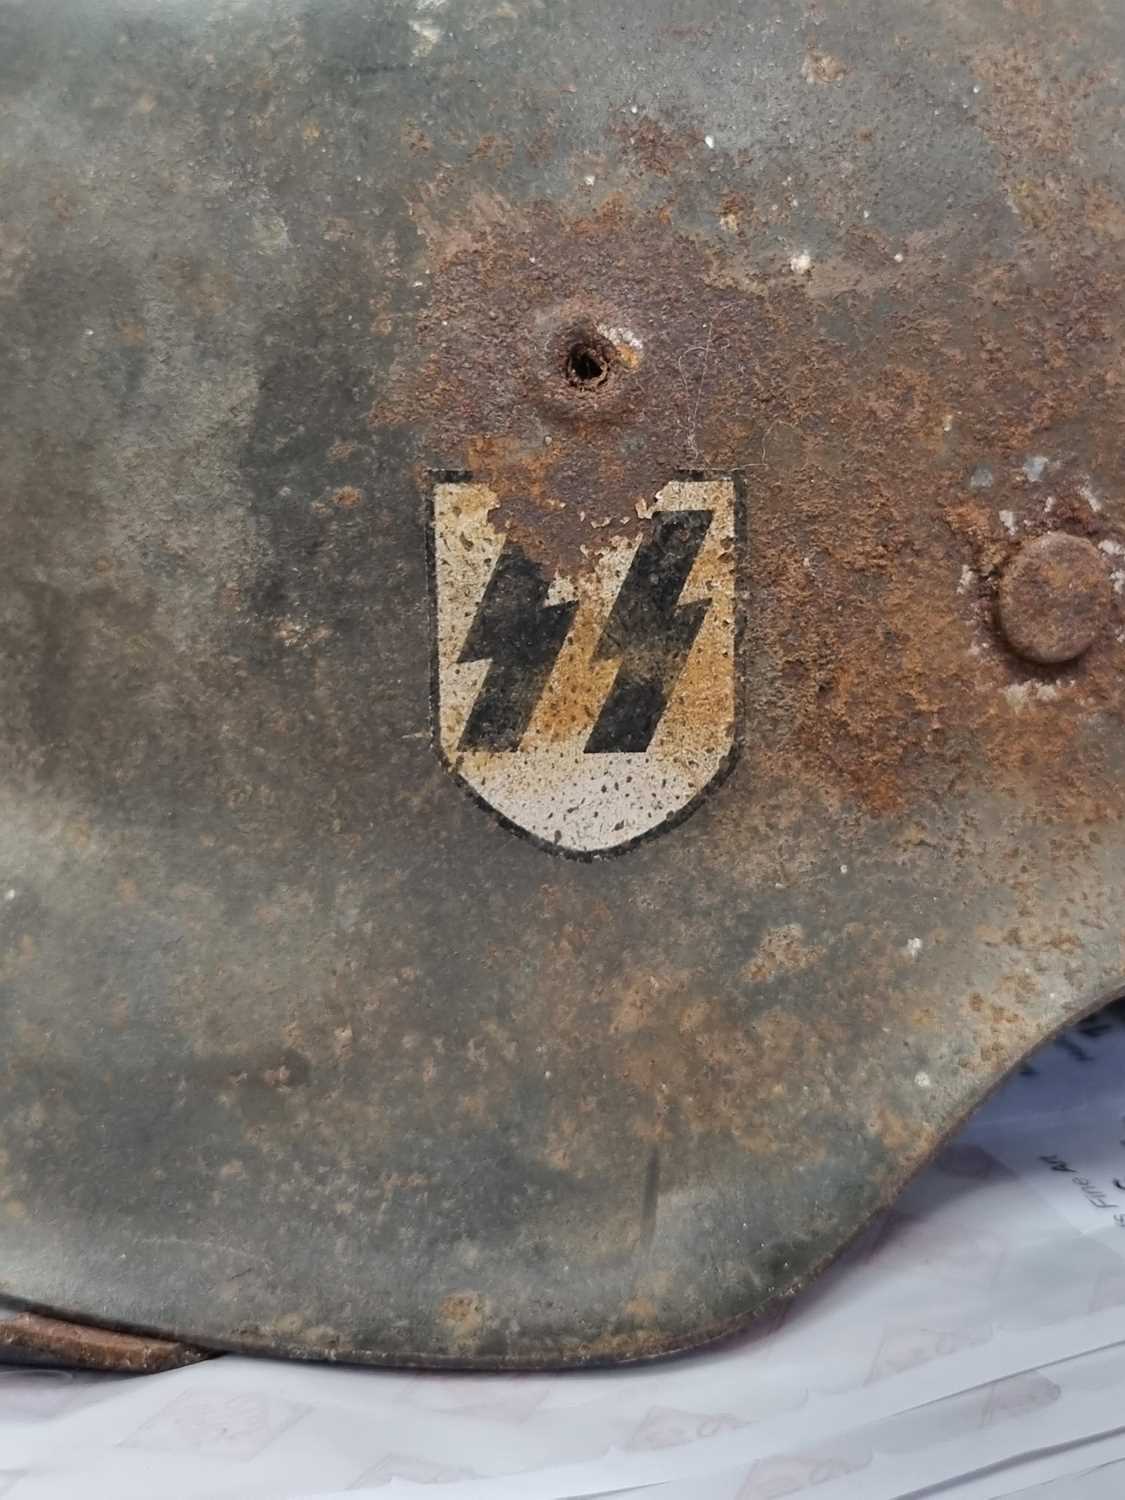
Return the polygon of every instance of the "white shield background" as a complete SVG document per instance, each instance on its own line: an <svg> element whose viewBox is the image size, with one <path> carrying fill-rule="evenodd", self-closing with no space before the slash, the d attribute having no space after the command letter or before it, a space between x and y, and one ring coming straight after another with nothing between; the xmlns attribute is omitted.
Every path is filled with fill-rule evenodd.
<svg viewBox="0 0 1125 1500"><path fill-rule="evenodd" d="M585 856L622 848L680 818L733 763L737 712L737 605L738 497L732 477L680 478L668 483L644 513L640 537L607 537L580 571L553 576L544 604L574 604L569 626L516 747L501 749L464 748L462 738L491 665L491 658L462 660L479 608L505 545L505 535L493 522L498 502L489 487L470 478L438 482L433 490L432 559L436 611L435 732L438 749L448 768L509 823L556 850ZM664 710L645 750L590 753L586 745L617 680L621 658L598 652L603 631L634 558L656 516L673 511L709 511L711 520L672 613L706 603L698 629L667 695Z"/></svg>

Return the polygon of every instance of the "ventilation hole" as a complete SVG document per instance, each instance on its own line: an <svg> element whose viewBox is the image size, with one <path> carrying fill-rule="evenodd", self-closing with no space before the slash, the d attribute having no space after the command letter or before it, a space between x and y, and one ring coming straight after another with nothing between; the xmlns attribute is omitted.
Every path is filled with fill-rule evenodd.
<svg viewBox="0 0 1125 1500"><path fill-rule="evenodd" d="M606 351L591 342L580 341L573 344L569 349L566 362L566 378L571 385L580 389L589 390L603 386L608 379L610 371L609 359Z"/></svg>

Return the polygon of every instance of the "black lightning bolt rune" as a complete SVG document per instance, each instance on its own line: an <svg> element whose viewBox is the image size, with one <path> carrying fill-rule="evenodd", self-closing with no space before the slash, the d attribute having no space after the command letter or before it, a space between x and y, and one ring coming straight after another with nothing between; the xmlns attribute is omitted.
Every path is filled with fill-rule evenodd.
<svg viewBox="0 0 1125 1500"><path fill-rule="evenodd" d="M546 604L550 585L540 565L527 556L519 544L507 538L457 660L463 662L490 659L488 671L460 738L461 750L511 751L518 749L538 700L566 638L577 606L575 602Z"/></svg>
<svg viewBox="0 0 1125 1500"><path fill-rule="evenodd" d="M612 688L586 744L585 753L643 752L648 748L711 602L708 598L682 606L678 603L714 516L708 510L657 512L649 536L637 549L594 653L597 659L620 658L620 665Z"/></svg>
<svg viewBox="0 0 1125 1500"><path fill-rule="evenodd" d="M649 536L636 552L596 648L595 659L620 659L615 681L586 744L585 753L638 753L648 748L711 603L706 599L682 606L678 603L711 523L713 511L686 510L656 514ZM519 544L507 538L457 660L462 663L487 659L491 663L459 741L461 750L513 751L518 748L569 631L577 606L576 602L546 604L550 585L539 564L530 559Z"/></svg>

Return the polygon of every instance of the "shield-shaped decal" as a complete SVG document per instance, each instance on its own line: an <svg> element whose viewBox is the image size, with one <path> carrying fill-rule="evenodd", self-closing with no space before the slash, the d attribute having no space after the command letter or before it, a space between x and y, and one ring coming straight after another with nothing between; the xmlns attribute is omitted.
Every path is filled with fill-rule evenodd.
<svg viewBox="0 0 1125 1500"><path fill-rule="evenodd" d="M499 521L497 497L486 484L463 476L434 486L431 549L435 611L434 727L437 746L445 765L509 826L560 852L583 856L619 850L682 819L732 766L736 748L739 618L738 588L739 494L732 476L695 476L672 479L644 510L635 533L586 547L584 565L569 572L554 570Z"/></svg>

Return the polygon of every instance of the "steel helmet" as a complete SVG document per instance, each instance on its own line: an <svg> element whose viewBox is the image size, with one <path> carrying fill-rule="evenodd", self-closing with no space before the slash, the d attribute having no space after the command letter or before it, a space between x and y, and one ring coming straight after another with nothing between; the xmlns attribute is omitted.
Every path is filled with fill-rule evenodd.
<svg viewBox="0 0 1125 1500"><path fill-rule="evenodd" d="M0 0L0 494L3 498L0 1294L38 1312L220 1348L424 1366L524 1368L638 1360L714 1340L789 1297L838 1254L1029 1049L1122 988L1125 875L1125 277L1125 10L1118 4L865 0L539 4L537 0Z"/></svg>

